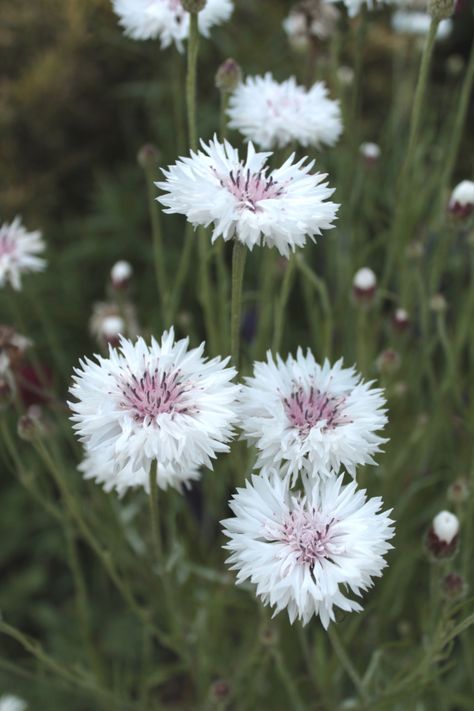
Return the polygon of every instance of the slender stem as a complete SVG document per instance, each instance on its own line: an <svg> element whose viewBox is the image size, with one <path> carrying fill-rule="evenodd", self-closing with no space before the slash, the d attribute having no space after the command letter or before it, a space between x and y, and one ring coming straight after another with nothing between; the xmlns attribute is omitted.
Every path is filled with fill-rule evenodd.
<svg viewBox="0 0 474 711"><path fill-rule="evenodd" d="M272 650L272 655L274 659L277 671L290 699L291 703L291 708L295 711L303 711L304 707L299 695L297 687L294 682L291 673L288 672L280 651L276 646Z"/></svg>
<svg viewBox="0 0 474 711"><path fill-rule="evenodd" d="M163 549L159 517L158 504L158 486L157 482L158 470L158 463L156 459L152 461L149 474L149 495L151 522L154 545L157 559L161 568L163 564Z"/></svg>
<svg viewBox="0 0 474 711"><path fill-rule="evenodd" d="M173 322L180 304L182 293L189 271L194 246L196 238L191 223L186 223L184 243L179 262L173 289L170 299L169 314L170 324Z"/></svg>
<svg viewBox="0 0 474 711"><path fill-rule="evenodd" d="M165 266L162 229L160 213L154 189L154 175L152 166L146 165L145 172L147 187L148 203L152 232L155 272L159 296L161 304L163 320L169 325L168 304L167 274Z"/></svg>
<svg viewBox="0 0 474 711"><path fill-rule="evenodd" d="M273 306L273 288L276 270L275 267L275 255L273 249L263 249L262 262L261 287L259 295L258 320L258 334L255 352L257 358L263 357L269 345L269 340L271 325Z"/></svg>
<svg viewBox="0 0 474 711"><path fill-rule="evenodd" d="M296 255L296 263L298 268L304 277L308 282L317 292L321 301L321 305L324 317L324 357L331 358L332 348L333 315L328 291L324 280L319 277L304 260L303 254Z"/></svg>
<svg viewBox="0 0 474 711"><path fill-rule="evenodd" d="M220 138L223 142L227 137L228 130L227 121L227 116L226 112L228 107L229 93L226 91L220 91Z"/></svg>
<svg viewBox="0 0 474 711"><path fill-rule="evenodd" d="M231 351L232 357L235 367L238 367L239 361L240 331L241 323L242 301L242 294L243 280L247 247L235 238L233 249L232 272L232 290L231 313Z"/></svg>
<svg viewBox="0 0 474 711"><path fill-rule="evenodd" d="M342 666L352 681L360 696L363 701L367 702L368 698L361 678L352 663L339 637L335 623L331 623L328 629L328 636L331 642L334 651Z"/></svg>
<svg viewBox="0 0 474 711"><path fill-rule="evenodd" d="M279 351L282 341L284 317L285 316L286 308L292 286L296 259L293 254L288 261L284 277L279 300L276 309L274 331L273 335L272 348L275 353Z"/></svg>
<svg viewBox="0 0 474 711"><path fill-rule="evenodd" d="M199 45L198 16L196 13L190 13L190 18L188 42L188 63L187 68L186 91L188 122L189 143L192 150L196 150L198 137L196 115L196 86L197 62Z"/></svg>

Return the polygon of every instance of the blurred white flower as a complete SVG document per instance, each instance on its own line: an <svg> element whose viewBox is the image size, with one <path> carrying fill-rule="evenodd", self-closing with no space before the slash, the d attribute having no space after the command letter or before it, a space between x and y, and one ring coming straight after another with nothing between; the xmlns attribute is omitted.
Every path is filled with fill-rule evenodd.
<svg viewBox="0 0 474 711"><path fill-rule="evenodd" d="M283 22L283 28L287 35L291 46L297 50L302 50L306 49L311 41L319 40L323 41L327 39L334 33L340 14L338 9L322 0L304 0L294 6L287 17Z"/></svg>
<svg viewBox="0 0 474 711"><path fill-rule="evenodd" d="M95 355L96 360L84 359L76 370L70 392L77 401L69 403L75 428L86 449L86 456L93 457L93 471L100 469L98 474L91 473L92 477L114 479L114 486L119 490L135 485L143 479L142 469L148 476L152 462L156 460L163 479L185 480L200 466L212 467L212 459L220 452L227 452L235 415L234 402L239 388L230 382L236 374L235 369L226 367L227 361L218 357L208 361L203 355L204 345L188 350L188 338L175 342L173 329L163 334L160 344L153 339L149 347L141 337L134 343L123 338L119 349L110 349L108 358Z"/></svg>
<svg viewBox="0 0 474 711"><path fill-rule="evenodd" d="M130 263L124 260L120 260L113 265L110 275L112 284L116 289L122 289L126 287L130 281L133 274L133 269Z"/></svg>
<svg viewBox="0 0 474 711"><path fill-rule="evenodd" d="M248 144L246 161L240 160L238 151L226 141L223 145L215 138L207 145L202 143L202 151L191 152L191 157L182 158L174 165L163 171L166 180L155 184L167 194L157 199L167 208L164 212L184 214L193 225L213 226L212 242L221 236L227 241L234 237L251 249L258 244L276 247L283 256L289 256L290 251L305 244L307 236L313 240L324 229L331 228L339 206L327 200L334 192L324 180L326 175L318 173L310 174L315 162L304 158L296 162L293 154L282 166L269 172L267 161L271 153L256 152L252 143Z"/></svg>
<svg viewBox="0 0 474 711"><path fill-rule="evenodd" d="M11 224L5 223L0 226L0 288L9 284L16 290L21 290L21 276L26 273L42 271L46 266L45 260L37 256L45 250L40 231L28 232L22 225L21 218L16 217Z"/></svg>
<svg viewBox="0 0 474 711"><path fill-rule="evenodd" d="M116 346L119 344L120 336L124 336L128 338L135 338L139 333L139 327L135 308L132 303L126 302L122 303L119 307L116 303L102 302L98 302L93 305L93 310L89 324L90 332L100 346L107 349L108 345Z"/></svg>
<svg viewBox="0 0 474 711"><path fill-rule="evenodd" d="M474 182L469 180L462 180L453 190L449 202L449 211L455 215L464 218L470 215L474 209Z"/></svg>
<svg viewBox="0 0 474 711"><path fill-rule="evenodd" d="M353 288L353 293L356 299L366 301L371 301L376 291L377 283L377 279L375 273L369 267L363 267L357 271L353 278L352 286Z"/></svg>
<svg viewBox="0 0 474 711"><path fill-rule="evenodd" d="M134 469L130 462L120 473L113 470L107 460L102 457L100 451L92 455L86 452L86 456L79 466L79 470L83 473L85 479L90 479L103 486L104 490L108 492L115 490L122 497L128 489L140 487L145 489L149 493L150 484L148 471L143 468ZM170 464L160 465L157 469L157 485L165 491L169 486L180 491L189 486L191 482L200 479L200 471L198 467L194 467L187 470Z"/></svg>
<svg viewBox="0 0 474 711"><path fill-rule="evenodd" d="M339 102L328 98L328 91L324 83L318 82L308 90L298 85L293 77L281 83L274 80L271 73L267 73L263 76L249 77L244 83L240 84L230 98L228 112L230 127L238 130L246 137L263 149L280 148L295 142L305 147L312 146L319 148L323 145L331 146L335 144L342 132L342 121Z"/></svg>
<svg viewBox="0 0 474 711"><path fill-rule="evenodd" d="M355 73L352 67L345 65L341 65L337 70L337 77L340 83L344 86L350 86L354 83Z"/></svg>
<svg viewBox="0 0 474 711"><path fill-rule="evenodd" d="M433 531L439 540L447 544L451 543L459 531L459 520L457 516L447 511L442 511L434 517L432 524Z"/></svg>
<svg viewBox="0 0 474 711"><path fill-rule="evenodd" d="M179 50L183 51L183 43L187 38L189 30L189 13L184 10L180 0L112 0L114 9L126 34L137 40L160 39L161 47L166 48L174 42ZM207 0L205 7L199 14L198 21L200 33L207 37L212 27L228 20L233 12L233 0Z"/></svg>
<svg viewBox="0 0 474 711"><path fill-rule="evenodd" d="M425 12L421 12L404 10L398 10L392 15L391 22L392 29L397 33L423 37L428 34L431 23L431 18L429 14ZM453 25L452 20L446 19L440 22L436 36L438 40L446 39L451 33Z"/></svg>
<svg viewBox="0 0 474 711"><path fill-rule="evenodd" d="M367 162L372 163L376 163L380 157L381 151L379 145L373 142L364 142L359 146L359 151L361 155Z"/></svg>
<svg viewBox="0 0 474 711"><path fill-rule="evenodd" d="M26 711L27 705L24 701L17 697L12 695L3 695L0 699L0 711Z"/></svg>
<svg viewBox="0 0 474 711"><path fill-rule="evenodd" d="M257 466L265 469L278 466L295 477L301 469L311 476L330 476L333 469L337 472L342 464L354 477L357 464L374 464L373 455L380 450L380 445L386 441L375 433L387 423L383 390L370 388L372 383L363 382L354 368L343 368L341 359L332 366L326 361L320 366L310 351L305 355L300 347L295 358L290 355L285 362L278 355L274 363L271 353L267 353L267 362L255 362L253 376L246 378L240 397L240 410L241 426L245 437L251 444L255 444L259 452Z"/></svg>
<svg viewBox="0 0 474 711"><path fill-rule="evenodd" d="M380 576L386 563L383 557L392 546L388 542L394 534L389 512L381 512L382 500L378 498L366 498L365 491L357 490L355 482L342 486L342 476L316 482L305 480L302 493L289 491L288 479L264 474L258 476L254 475L244 488L239 488L229 505L235 516L222 522L225 535L230 539L225 547L232 552L228 560L232 570L237 570L237 584L248 580L256 586L256 593L264 603L275 608L275 615L287 607L290 623L299 618L305 624L315 615L319 615L325 629L335 618L334 607L347 611L361 611L361 605L343 594L351 591L357 595L371 587L373 578Z"/></svg>

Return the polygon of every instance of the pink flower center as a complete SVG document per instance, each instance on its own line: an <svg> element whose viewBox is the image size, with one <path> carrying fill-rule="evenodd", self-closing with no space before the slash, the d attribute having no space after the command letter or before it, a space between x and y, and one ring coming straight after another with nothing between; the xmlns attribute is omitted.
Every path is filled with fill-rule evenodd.
<svg viewBox="0 0 474 711"><path fill-rule="evenodd" d="M220 181L222 186L226 188L236 199L241 209L247 209L255 213L261 210L258 203L263 200L278 198L284 193L284 187L275 182L272 177L267 178L264 172L256 173L252 173L248 170L238 169L230 172L229 177Z"/></svg>
<svg viewBox="0 0 474 711"><path fill-rule="evenodd" d="M324 520L319 512L315 510L304 510L302 504L288 515L282 526L281 541L290 547L292 551L296 553L298 563L314 566L315 561L341 553L343 547L337 541L337 534L333 530L334 519Z"/></svg>
<svg viewBox="0 0 474 711"><path fill-rule="evenodd" d="M16 245L14 240L10 238L8 234L0 234L0 258L4 256L13 257L16 253Z"/></svg>
<svg viewBox="0 0 474 711"><path fill-rule="evenodd" d="M322 423L321 431L334 430L337 426L352 422L344 413L345 396L336 397L321 391L313 386L307 391L300 386L292 391L291 395L283 400L285 410L292 427L298 428L302 434L307 435L312 428Z"/></svg>
<svg viewBox="0 0 474 711"><path fill-rule="evenodd" d="M131 373L131 379L122 383L120 389L123 398L120 403L121 408L130 412L136 422L155 421L158 416L165 413L173 416L177 414L190 414L196 411L186 396L190 388L190 384L181 380L179 370L172 373L159 373L158 368L151 372L147 370L142 377L138 378Z"/></svg>
<svg viewBox="0 0 474 711"><path fill-rule="evenodd" d="M301 102L297 96L292 96L282 93L279 96L278 94L272 99L268 98L266 102L269 110L275 117L279 117L286 114L285 113L288 109L295 112L300 111Z"/></svg>

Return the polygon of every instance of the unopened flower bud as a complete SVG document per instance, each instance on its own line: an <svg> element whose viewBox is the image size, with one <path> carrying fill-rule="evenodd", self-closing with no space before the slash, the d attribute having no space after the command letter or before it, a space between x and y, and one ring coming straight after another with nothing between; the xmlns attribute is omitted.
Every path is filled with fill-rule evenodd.
<svg viewBox="0 0 474 711"><path fill-rule="evenodd" d="M102 335L106 343L114 347L118 346L120 342L120 335L125 333L126 327L123 319L119 316L112 315L104 318L102 325Z"/></svg>
<svg viewBox="0 0 474 711"><path fill-rule="evenodd" d="M454 0L428 0L428 13L433 19L441 21L441 20L449 18L453 14L454 10Z"/></svg>
<svg viewBox="0 0 474 711"><path fill-rule="evenodd" d="M266 646L270 646L275 645L278 641L278 634L276 628L270 626L266 626L261 629L260 636L261 643Z"/></svg>
<svg viewBox="0 0 474 711"><path fill-rule="evenodd" d="M390 375L396 372L400 367L401 363L401 359L399 353L393 349L388 348L382 351L377 358L376 362L376 366L378 370L381 374Z"/></svg>
<svg viewBox="0 0 474 711"><path fill-rule="evenodd" d="M377 279L375 273L369 268L365 267L358 270L354 276L352 284L353 290L353 295L356 301L363 303L371 303L373 300L375 295L377 284Z"/></svg>
<svg viewBox="0 0 474 711"><path fill-rule="evenodd" d="M226 680L221 679L216 681L212 683L210 691L211 696L214 701L219 702L225 701L229 696L231 689L230 683Z"/></svg>
<svg viewBox="0 0 474 711"><path fill-rule="evenodd" d="M446 511L440 511L434 518L426 536L425 543L427 549L434 559L445 559L453 556L457 549L459 535L459 519L453 513Z"/></svg>
<svg viewBox="0 0 474 711"><path fill-rule="evenodd" d="M474 209L474 182L469 180L464 180L455 187L450 197L448 208L450 214L457 218L464 219L470 216Z"/></svg>
<svg viewBox="0 0 474 711"><path fill-rule="evenodd" d="M397 308L393 316L393 324L396 330L400 332L406 331L410 323L410 319L407 311L402 308Z"/></svg>
<svg viewBox="0 0 474 711"><path fill-rule="evenodd" d="M156 168L160 158L160 154L157 148L152 144L145 144L139 151L137 155L137 160L139 164L144 170L152 168Z"/></svg>
<svg viewBox="0 0 474 711"><path fill-rule="evenodd" d="M381 150L377 143L371 142L364 142L359 146L359 151L367 166L371 167L375 165L378 161L381 154Z"/></svg>
<svg viewBox="0 0 474 711"><path fill-rule="evenodd" d="M206 5L206 0L181 0L181 2L183 9L192 14L196 14L203 10Z"/></svg>
<svg viewBox="0 0 474 711"><path fill-rule="evenodd" d="M441 582L441 588L444 598L453 601L462 599L466 594L468 589L468 585L463 577L457 573L451 572L444 576Z"/></svg>
<svg viewBox="0 0 474 711"><path fill-rule="evenodd" d="M341 85L345 86L349 86L353 84L355 75L354 70L350 67L346 65L343 65L337 68L337 78Z"/></svg>
<svg viewBox="0 0 474 711"><path fill-rule="evenodd" d="M447 307L447 303L445 298L443 294L437 293L432 296L430 300L430 307L433 312L438 313L442 313L446 311Z"/></svg>
<svg viewBox="0 0 474 711"><path fill-rule="evenodd" d="M242 71L239 64L233 59L229 58L222 64L217 71L215 78L216 87L223 93L231 93L236 90L239 85L242 81Z"/></svg>
<svg viewBox="0 0 474 711"><path fill-rule="evenodd" d="M29 407L26 413L19 418L17 426L17 431L18 435L22 440L30 442L42 437L46 435L47 429L44 419L42 410L40 406L34 405Z"/></svg>
<svg viewBox="0 0 474 711"><path fill-rule="evenodd" d="M469 495L469 487L466 479L461 477L454 481L449 487L447 493L447 497L450 502L457 504L463 503L468 499Z"/></svg>
<svg viewBox="0 0 474 711"><path fill-rule="evenodd" d="M130 263L124 260L120 260L114 264L111 270L111 279L112 285L115 289L120 290L126 289L130 282L133 272L132 265L131 267Z"/></svg>

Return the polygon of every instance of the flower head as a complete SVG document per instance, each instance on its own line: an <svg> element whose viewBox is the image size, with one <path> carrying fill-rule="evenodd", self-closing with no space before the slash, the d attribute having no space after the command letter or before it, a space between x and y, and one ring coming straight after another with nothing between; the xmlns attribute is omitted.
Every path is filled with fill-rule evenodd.
<svg viewBox="0 0 474 711"><path fill-rule="evenodd" d="M208 144L202 143L202 151L192 152L190 158L183 158L164 172L166 180L155 184L167 193L158 199L166 208L165 212L184 214L193 225L213 226L212 242L221 236L226 240L236 238L251 249L260 243L276 247L283 256L288 256L290 251L305 244L307 236L314 240L321 230L331 228L339 205L327 201L334 191L323 181L326 176L318 173L311 174L314 163L302 159L295 163L293 154L280 168L270 171L265 164L271 153L258 153L249 142L246 161L240 160L238 151L226 141L223 145L216 138Z"/></svg>
<svg viewBox="0 0 474 711"><path fill-rule="evenodd" d="M17 217L11 224L4 223L0 228L0 287L10 284L16 290L21 290L21 276L25 273L42 271L46 265L45 260L37 256L44 250L45 246L39 231L29 232L23 227L21 219Z"/></svg>
<svg viewBox="0 0 474 711"><path fill-rule="evenodd" d="M15 696L11 695L3 695L0 699L0 711L26 711L27 705L24 701Z"/></svg>
<svg viewBox="0 0 474 711"><path fill-rule="evenodd" d="M293 77L281 83L274 80L270 72L262 76L250 77L236 89L229 102L228 115L230 119L229 126L236 129L263 149L270 149L274 147L284 147L295 141L304 147L311 146L319 148L323 145L334 146L342 131L342 121L339 103L329 98L327 89L324 83L318 82L308 90L298 85Z"/></svg>
<svg viewBox="0 0 474 711"><path fill-rule="evenodd" d="M457 217L464 218L468 217L474 211L474 182L469 180L463 180L453 189L449 202L449 212Z"/></svg>
<svg viewBox="0 0 474 711"><path fill-rule="evenodd" d="M452 557L457 551L459 539L459 532L460 524L457 516L448 511L440 511L434 518L425 538L425 545L428 551L435 560L443 559Z"/></svg>
<svg viewBox="0 0 474 711"><path fill-rule="evenodd" d="M342 477L313 482L306 479L302 493L290 492L287 479L262 473L248 481L245 488L238 489L230 504L235 517L223 521L225 535L230 539L225 547L232 552L228 560L232 569L238 571L237 584L249 579L256 587L256 593L264 603L275 607L275 615L286 607L291 622L298 618L305 624L315 615L319 615L325 629L335 618L334 607L347 611L361 611L361 605L343 594L349 590L358 595L372 585L372 579L379 576L386 564L382 556L392 547L388 542L394 534L388 512L381 512L381 498L366 499L365 491L357 490L354 481L346 486L342 486Z"/></svg>
<svg viewBox="0 0 474 711"><path fill-rule="evenodd" d="M343 368L341 359L332 366L326 360L322 366L317 363L309 349L306 355L299 348L295 359L291 354L285 362L277 355L276 363L268 352L267 362L255 362L253 377L246 378L246 384L241 391L240 417L244 435L250 443L255 444L259 452L257 465L265 469L280 466L295 476L301 470L315 476L328 476L342 465L354 476L356 465L374 463L373 457L385 440L376 434L387 422L382 391L363 381L353 368Z"/></svg>
<svg viewBox="0 0 474 711"><path fill-rule="evenodd" d="M95 356L96 361L85 358L76 370L70 391L77 401L70 404L74 426L84 444L89 461L82 468L90 467L90 477L108 482L119 491L143 483L144 476L148 476L152 462L157 461L158 483L196 478L195 470L202 466L212 467L212 460L218 452L227 452L234 419L234 401L238 388L230 382L236 373L234 369L226 367L227 360L219 358L208 360L203 356L204 345L189 350L187 338L176 342L172 331L164 333L160 344L153 339L149 347L141 337L134 343L123 338L119 349L110 349L108 358Z"/></svg>
<svg viewBox="0 0 474 711"><path fill-rule="evenodd" d="M356 301L367 303L372 302L377 288L377 279L375 273L369 267L363 267L356 272L353 278L352 287L353 294Z"/></svg>
<svg viewBox="0 0 474 711"><path fill-rule="evenodd" d="M174 43L181 52L183 49L183 43L187 38L189 30L189 13L185 11L180 0L112 0L114 9L126 34L137 40L160 39L161 47L165 48ZM198 15L198 24L200 33L207 37L212 27L228 20L232 14L233 4L232 0L207 0L205 7Z"/></svg>
<svg viewBox="0 0 474 711"><path fill-rule="evenodd" d="M306 49L309 43L318 40L324 41L334 34L340 15L339 11L333 6L329 4L324 0L302 0L291 9L289 14L283 22L283 28L287 35L291 46L295 49Z"/></svg>

